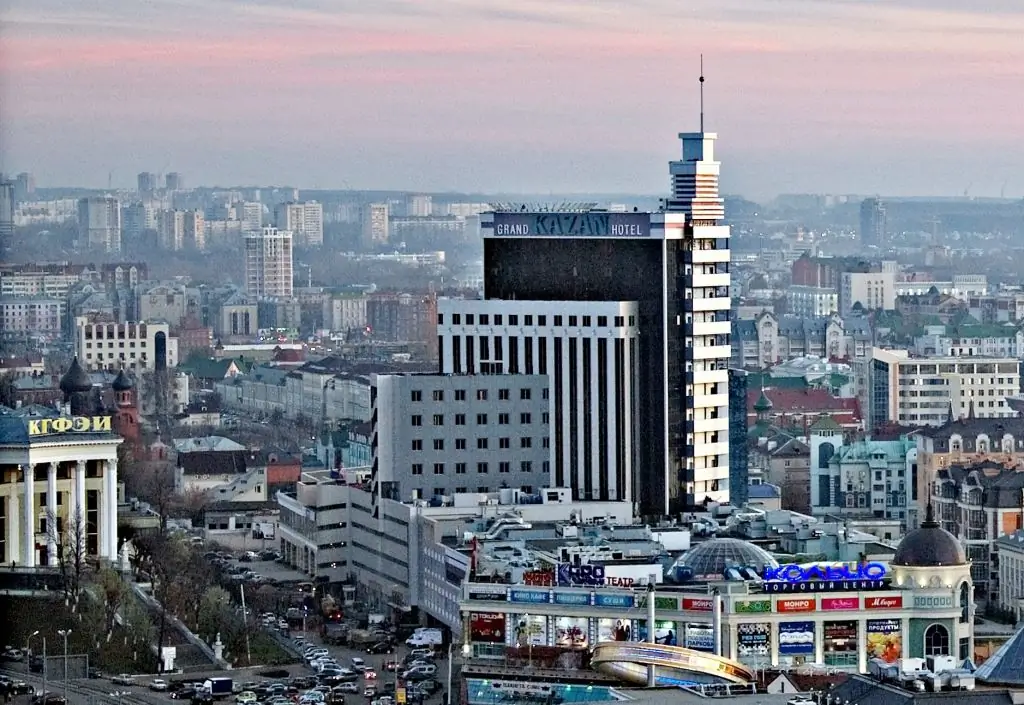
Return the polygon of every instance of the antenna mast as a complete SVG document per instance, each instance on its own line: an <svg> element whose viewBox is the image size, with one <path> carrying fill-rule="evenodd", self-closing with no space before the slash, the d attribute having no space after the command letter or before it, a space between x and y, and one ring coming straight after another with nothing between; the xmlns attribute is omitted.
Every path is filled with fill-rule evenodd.
<svg viewBox="0 0 1024 705"><path fill-rule="evenodd" d="M703 91L705 79L703 73L703 56L701 53L700 58L700 74L699 78L700 96L700 132L704 134L704 96Z"/></svg>

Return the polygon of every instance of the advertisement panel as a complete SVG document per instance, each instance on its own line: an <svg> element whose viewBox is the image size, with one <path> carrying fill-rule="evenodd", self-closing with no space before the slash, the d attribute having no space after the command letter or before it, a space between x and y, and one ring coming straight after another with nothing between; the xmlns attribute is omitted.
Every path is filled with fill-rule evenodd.
<svg viewBox="0 0 1024 705"><path fill-rule="evenodd" d="M477 589L469 588L469 600L494 601L504 602L508 600L508 595L505 590L491 589Z"/></svg>
<svg viewBox="0 0 1024 705"><path fill-rule="evenodd" d="M749 600L747 601L738 601L734 603L734 611L737 613L767 613L772 611L771 606L771 600Z"/></svg>
<svg viewBox="0 0 1024 705"><path fill-rule="evenodd" d="M685 611L696 611L709 612L713 611L713 607L714 603L712 598L682 598L682 609Z"/></svg>
<svg viewBox="0 0 1024 705"><path fill-rule="evenodd" d="M783 593L788 592L820 592L833 591L876 590L888 588L889 578L885 564L874 562L859 564L824 563L811 565L785 564L777 567L765 566L763 572L763 589L767 592Z"/></svg>
<svg viewBox="0 0 1024 705"><path fill-rule="evenodd" d="M589 605L591 600L591 595L587 592L559 592L557 590L554 594L554 604L579 605Z"/></svg>
<svg viewBox="0 0 1024 705"><path fill-rule="evenodd" d="M597 606L623 608L632 608L634 605L634 595L630 593L628 594L610 594L598 592L594 597L594 604Z"/></svg>
<svg viewBox="0 0 1024 705"><path fill-rule="evenodd" d="M679 645L677 624L673 621L661 620L655 621L655 643L674 646ZM646 642L648 638L647 625L647 620L637 620L635 630L636 641Z"/></svg>
<svg viewBox="0 0 1024 705"><path fill-rule="evenodd" d="M810 598L780 599L777 603L777 611L781 613L785 613L806 612L815 611L816 607L814 597Z"/></svg>
<svg viewBox="0 0 1024 705"><path fill-rule="evenodd" d="M860 597L841 597L839 598L822 598L821 603L821 609L827 611L852 610L859 610L860 606Z"/></svg>
<svg viewBox="0 0 1024 705"><path fill-rule="evenodd" d="M858 624L856 620L827 622L823 623L823 638L824 660L826 665L854 665L858 663L858 651L857 634Z"/></svg>
<svg viewBox="0 0 1024 705"><path fill-rule="evenodd" d="M684 646L692 649L709 652L714 650L714 639L712 625L704 623L691 623L683 624L684 642Z"/></svg>
<svg viewBox="0 0 1024 705"><path fill-rule="evenodd" d="M500 237L650 237L650 216L644 213L608 213L596 212L562 213L552 212L538 213L498 212L493 215L493 236Z"/></svg>
<svg viewBox="0 0 1024 705"><path fill-rule="evenodd" d="M815 623L808 621L800 622L784 622L779 624L778 648L780 655L796 655L813 654L815 649Z"/></svg>
<svg viewBox="0 0 1024 705"><path fill-rule="evenodd" d="M634 625L632 620L628 619L618 619L602 618L598 620L598 641L621 641L625 642L633 640L634 632Z"/></svg>
<svg viewBox="0 0 1024 705"><path fill-rule="evenodd" d="M589 626L587 618L569 617L554 617L554 623L555 645L560 647L584 649L588 647L588 630Z"/></svg>
<svg viewBox="0 0 1024 705"><path fill-rule="evenodd" d="M866 651L868 659L879 658L889 663L894 663L902 657L902 621L898 619L874 619L866 621Z"/></svg>
<svg viewBox="0 0 1024 705"><path fill-rule="evenodd" d="M771 659L771 623L744 623L737 625L737 650L740 660L747 663L756 663Z"/></svg>
<svg viewBox="0 0 1024 705"><path fill-rule="evenodd" d="M473 642L496 643L505 643L505 638L506 619L504 614L498 613L472 612L470 616L470 638Z"/></svg>
<svg viewBox="0 0 1024 705"><path fill-rule="evenodd" d="M604 565L559 563L556 568L556 582L558 586L567 587L589 587L604 586L606 578Z"/></svg>
<svg viewBox="0 0 1024 705"><path fill-rule="evenodd" d="M533 590L518 590L514 589L510 591L509 601L513 602L522 603L548 603L550 599L549 591Z"/></svg>
<svg viewBox="0 0 1024 705"><path fill-rule="evenodd" d="M546 646L547 642L547 628L548 618L545 616L533 615L520 615L516 617L514 637L515 635L515 644L520 647L527 646Z"/></svg>
<svg viewBox="0 0 1024 705"><path fill-rule="evenodd" d="M901 595L896 596L870 597L865 598L864 605L866 609L902 609L903 604Z"/></svg>

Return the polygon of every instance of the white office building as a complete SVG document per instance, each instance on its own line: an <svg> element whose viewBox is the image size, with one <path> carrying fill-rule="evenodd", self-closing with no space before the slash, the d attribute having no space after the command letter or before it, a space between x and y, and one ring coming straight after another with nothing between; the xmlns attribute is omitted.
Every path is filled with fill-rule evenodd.
<svg viewBox="0 0 1024 705"><path fill-rule="evenodd" d="M552 423L551 486L572 488L574 499L616 501L633 499L634 474L638 465L635 447L637 395L641 393L637 381L639 331L638 308L635 302L526 301L441 299L438 303L439 358L442 371L448 374L522 375L549 375L551 390L547 408Z"/></svg>

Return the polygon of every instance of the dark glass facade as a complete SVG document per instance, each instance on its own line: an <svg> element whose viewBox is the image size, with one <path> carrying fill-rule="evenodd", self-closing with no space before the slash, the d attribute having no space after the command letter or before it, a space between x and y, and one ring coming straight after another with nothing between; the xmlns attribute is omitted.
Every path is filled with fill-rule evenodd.
<svg viewBox="0 0 1024 705"><path fill-rule="evenodd" d="M733 506L742 506L748 501L749 495L748 485L749 479L747 438L748 428L748 421L746 403L748 388L747 374L744 370L730 369L728 386L729 402L729 463L730 501Z"/></svg>
<svg viewBox="0 0 1024 705"><path fill-rule="evenodd" d="M684 326L665 326L683 311L681 285L682 241L650 239L485 237L484 242L484 298L553 301L637 301L639 308L640 343L637 358L640 407L637 411L637 464L632 481L641 513L649 517L678 512L693 504L684 491L693 478L685 478L685 361ZM555 481L562 481L564 460L556 446ZM556 403L554 425L563 423ZM555 360L558 367L560 341L556 341ZM668 397L669 419L665 419L666 393ZM665 449L666 427L671 447ZM616 375L621 366L616 352ZM574 448L570 462L577 462ZM570 339L570 346L583 343ZM601 394L595 383L592 392ZM667 342L668 366L664 356ZM553 389L561 388L556 378Z"/></svg>

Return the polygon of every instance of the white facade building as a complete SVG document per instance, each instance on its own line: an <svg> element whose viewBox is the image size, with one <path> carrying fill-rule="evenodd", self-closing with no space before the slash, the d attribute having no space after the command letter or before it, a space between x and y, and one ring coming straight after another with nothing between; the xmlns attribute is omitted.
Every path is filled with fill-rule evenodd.
<svg viewBox="0 0 1024 705"><path fill-rule="evenodd" d="M246 233L245 238L246 294L253 298L274 297L291 298L294 292L293 271L293 237L291 231L282 231L272 227L265 227L259 231Z"/></svg>
<svg viewBox="0 0 1024 705"><path fill-rule="evenodd" d="M866 427L869 431L883 424L938 426L949 420L951 407L956 418L972 414L978 418L1006 418L1018 416L1006 403L1005 398L1020 393L1020 361L1009 358L950 357L911 358L907 350L888 350L874 347L866 357L854 360L855 385Z"/></svg>
<svg viewBox="0 0 1024 705"><path fill-rule="evenodd" d="M841 278L841 283L838 302L840 315L846 317L850 315L855 304L859 303L864 311L880 309L887 310L894 310L897 295L896 282L896 274L892 272L843 272Z"/></svg>
<svg viewBox="0 0 1024 705"><path fill-rule="evenodd" d="M633 441L637 434L637 373L639 334L637 305L633 302L522 301L441 299L438 303L439 361L445 374L548 374L551 389L548 406L551 422L551 486L570 487L576 500L632 500L638 462Z"/></svg>
<svg viewBox="0 0 1024 705"><path fill-rule="evenodd" d="M278 229L293 232L295 244L307 246L321 246L323 242L323 205L316 201L305 202L291 202L278 204L275 209L275 224Z"/></svg>
<svg viewBox="0 0 1024 705"><path fill-rule="evenodd" d="M389 207L387 203L373 203L365 206L362 213L362 243L364 248L371 249L379 245L388 243L390 237L389 226Z"/></svg>
<svg viewBox="0 0 1024 705"><path fill-rule="evenodd" d="M130 322L126 323L92 322L86 317L77 317L75 321L75 353L84 368L90 371L101 370L118 370L122 368L135 372L175 367L178 361L178 339L170 336L168 323Z"/></svg>
<svg viewBox="0 0 1024 705"><path fill-rule="evenodd" d="M323 305L323 316L324 326L332 331L343 331L366 328L367 323L367 296L363 294L351 295L339 294L325 298Z"/></svg>
<svg viewBox="0 0 1024 705"><path fill-rule="evenodd" d="M115 197L106 196L102 197L92 197L80 199L78 203L78 220L79 228L78 243L80 247L108 252L117 252L121 251L122 226L120 202Z"/></svg>
<svg viewBox="0 0 1024 705"><path fill-rule="evenodd" d="M838 302L839 298L837 291L831 288L795 285L787 288L786 293L787 306L789 314L804 317L813 317L828 316L838 311L839 306Z"/></svg>

